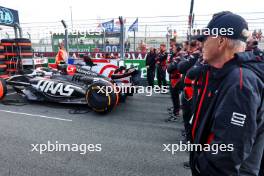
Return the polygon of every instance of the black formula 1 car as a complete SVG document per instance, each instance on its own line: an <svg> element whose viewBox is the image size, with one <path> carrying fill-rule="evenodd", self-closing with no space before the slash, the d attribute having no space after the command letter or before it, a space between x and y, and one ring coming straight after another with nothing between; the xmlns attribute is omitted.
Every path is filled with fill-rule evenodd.
<svg viewBox="0 0 264 176"><path fill-rule="evenodd" d="M118 68L111 77L110 79L90 70L78 65L59 65L58 70L47 68L38 68L27 73L13 76L5 80L0 78L0 100L4 98L7 92L7 84L15 90L19 94L23 95L27 100L34 101L44 101L61 103L72 104L86 104L96 112L101 113L110 112L123 98L134 93L132 92L128 92L124 93L120 92L120 87L128 88L135 85L136 79L138 75L138 71L134 68L127 69L123 67Z"/></svg>

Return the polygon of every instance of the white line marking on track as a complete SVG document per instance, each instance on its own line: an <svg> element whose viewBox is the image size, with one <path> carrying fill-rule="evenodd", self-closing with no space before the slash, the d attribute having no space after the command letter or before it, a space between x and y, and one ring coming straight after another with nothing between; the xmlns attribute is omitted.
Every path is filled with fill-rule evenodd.
<svg viewBox="0 0 264 176"><path fill-rule="evenodd" d="M18 93L15 92L6 94L8 96L9 95L13 95Z"/></svg>
<svg viewBox="0 0 264 176"><path fill-rule="evenodd" d="M14 114L22 115L26 116L37 117L49 119L56 120L65 121L72 122L72 120L70 119L66 119L54 117L44 116L45 115L31 114L19 112L10 111L4 110L0 110L0 112L2 112Z"/></svg>

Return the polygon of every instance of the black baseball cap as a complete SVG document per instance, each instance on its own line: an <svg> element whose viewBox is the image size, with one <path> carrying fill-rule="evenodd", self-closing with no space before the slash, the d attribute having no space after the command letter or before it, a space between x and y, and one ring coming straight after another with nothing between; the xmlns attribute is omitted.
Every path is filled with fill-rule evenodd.
<svg viewBox="0 0 264 176"><path fill-rule="evenodd" d="M205 41L208 36L211 36L216 35L215 32L216 31L218 32L218 36L228 37L227 38L240 40L246 42L247 38L250 36L250 32L248 30L248 25L245 19L242 17L229 11L225 11L214 14L213 17L207 26L207 27L202 30L202 34L198 35L192 37L193 40L197 40L201 42Z"/></svg>

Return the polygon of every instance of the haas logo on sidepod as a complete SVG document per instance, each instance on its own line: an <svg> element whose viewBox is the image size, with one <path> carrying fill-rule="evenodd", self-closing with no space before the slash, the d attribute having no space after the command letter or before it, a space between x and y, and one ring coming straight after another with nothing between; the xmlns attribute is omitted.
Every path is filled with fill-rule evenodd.
<svg viewBox="0 0 264 176"><path fill-rule="evenodd" d="M58 94L62 96L71 96L74 91L74 86L68 85L65 86L63 83L56 83L52 81L50 81L41 80L36 84L38 85L33 85L36 89L42 92L47 93L54 95Z"/></svg>

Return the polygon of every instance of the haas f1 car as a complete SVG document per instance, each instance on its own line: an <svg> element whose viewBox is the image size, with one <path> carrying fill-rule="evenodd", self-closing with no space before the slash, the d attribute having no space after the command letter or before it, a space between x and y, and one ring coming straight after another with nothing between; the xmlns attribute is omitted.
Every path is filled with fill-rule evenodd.
<svg viewBox="0 0 264 176"><path fill-rule="evenodd" d="M4 98L7 92L7 86L12 88L19 94L23 95L27 100L34 101L44 101L61 103L72 104L86 104L94 111L100 113L106 113L111 111L116 105L128 95L134 94L131 92L125 94L118 90L122 86L128 88L135 85L138 75L138 71L134 68L127 69L123 67L118 68L110 78L101 75L82 66L74 65L59 65L58 69L56 70L48 68L38 68L27 73L13 76L5 80L0 78L0 100ZM112 90L110 93L107 89Z"/></svg>

